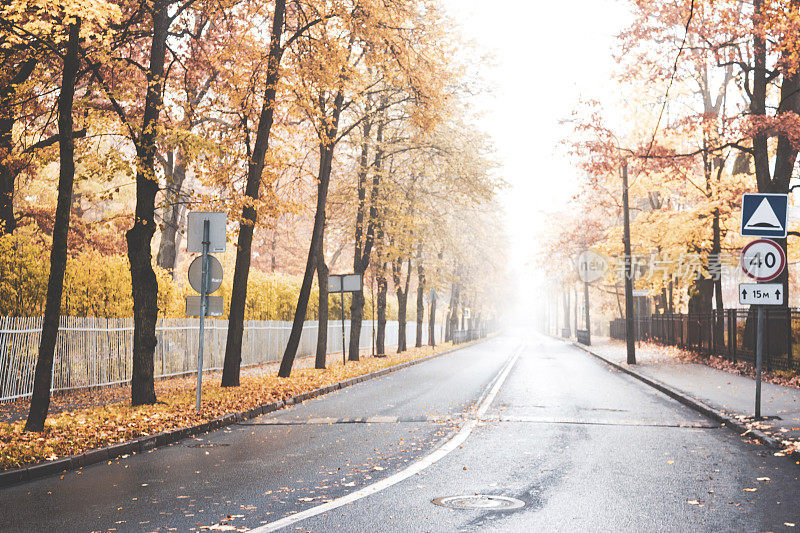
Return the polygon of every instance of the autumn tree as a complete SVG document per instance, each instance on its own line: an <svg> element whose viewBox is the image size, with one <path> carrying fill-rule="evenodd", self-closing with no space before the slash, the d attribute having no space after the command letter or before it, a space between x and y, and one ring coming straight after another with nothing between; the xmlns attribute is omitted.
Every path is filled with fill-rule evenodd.
<svg viewBox="0 0 800 533"><path fill-rule="evenodd" d="M29 414L25 427L25 431L42 431L49 407L53 360L60 316L62 295L67 259L67 240L70 223L70 211L75 174L75 160L73 104L78 79L86 71L81 71L80 47L105 46L104 35L108 27L119 15L119 10L111 4L76 1L56 5L30 6L24 3L12 3L3 9L1 25L5 32L5 40L10 46L3 49L13 55L13 49L28 57L15 76L21 84L23 76L36 62L45 58L60 63L61 79L56 108L58 129L53 142L58 142L59 158L58 196L53 231L53 240L50 257L50 268L42 331L34 378L34 387ZM13 110L5 108L5 124L13 130ZM9 104L16 90L6 88L4 104ZM6 144L6 160L11 161L10 144ZM7 174L13 183L13 175ZM8 131L9 138L14 131Z"/></svg>
<svg viewBox="0 0 800 533"><path fill-rule="evenodd" d="M393 64L397 82L408 84L417 97L421 109L434 107L439 86L430 76L431 63L412 47L419 42L417 38L436 15L431 6L425 6L427 10L423 17L411 2L397 2L390 5L357 5L342 14L337 25L320 25L317 29L326 28L329 33L320 35L315 44L330 60L324 68L316 65L316 73L319 78L311 87L316 90L316 114L324 125L321 129L319 163L320 167L317 206L306 268L291 333L279 372L279 376L286 377L290 374L302 330L304 317L314 275L319 267L326 219L325 210L335 146L338 140L358 126L361 119L357 118L346 127L340 129L339 122L343 105L370 87L365 64ZM323 335L324 325L320 323L320 335ZM305 78L309 83L313 78Z"/></svg>

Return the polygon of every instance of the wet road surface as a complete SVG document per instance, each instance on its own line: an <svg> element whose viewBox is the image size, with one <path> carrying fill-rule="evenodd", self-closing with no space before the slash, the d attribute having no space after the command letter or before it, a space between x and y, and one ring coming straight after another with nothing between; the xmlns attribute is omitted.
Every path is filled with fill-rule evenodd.
<svg viewBox="0 0 800 533"><path fill-rule="evenodd" d="M371 487L413 467L464 429L473 428L464 441L416 474L354 502L289 525L285 531L795 531L800 525L800 466L716 424L662 394L559 341L526 332L515 332L373 380L198 438L113 462L0 490L0 523L4 531L188 531L256 528ZM509 511L453 509L432 504L433 498L477 494L510 496L525 505ZM484 412L475 412L494 384Z"/></svg>

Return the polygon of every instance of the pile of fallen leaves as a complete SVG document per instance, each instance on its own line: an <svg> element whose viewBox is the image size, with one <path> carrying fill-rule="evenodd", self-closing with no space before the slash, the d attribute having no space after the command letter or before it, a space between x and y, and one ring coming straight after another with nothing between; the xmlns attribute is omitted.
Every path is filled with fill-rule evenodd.
<svg viewBox="0 0 800 533"><path fill-rule="evenodd" d="M450 344L435 347L413 348L401 354L395 354L382 358L365 358L360 361L335 364L324 370L310 369L294 370L290 378L280 378L274 375L242 375L240 387L221 388L217 379L213 383L204 381L202 411L198 413L195 409L195 389L190 379L177 380L172 387L162 388L156 405L132 407L126 400L62 412L49 417L42 433L23 433L24 421L0 424L0 471L87 452L92 449L120 443L166 431L197 425L232 413L244 411L269 402L281 400L355 377L448 349Z"/></svg>

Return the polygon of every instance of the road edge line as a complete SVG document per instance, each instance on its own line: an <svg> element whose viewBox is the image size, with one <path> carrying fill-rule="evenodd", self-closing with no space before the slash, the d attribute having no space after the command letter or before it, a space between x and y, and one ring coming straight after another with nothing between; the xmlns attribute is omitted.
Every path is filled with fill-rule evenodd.
<svg viewBox="0 0 800 533"><path fill-rule="evenodd" d="M740 433L751 435L761 443L771 449L780 450L784 449L779 441L760 430L748 426L736 418L704 402L653 378L648 377L598 354L580 343L569 341L571 345L591 355L612 367L637 379L684 405Z"/></svg>
<svg viewBox="0 0 800 533"><path fill-rule="evenodd" d="M0 490L8 487L43 478L81 469L87 466L117 459L124 455L147 452L182 441L186 438L210 433L216 430L297 404L368 380L379 378L399 370L492 340L496 335L491 336L452 347L444 351L357 376L317 389L298 394L285 399L262 404L245 411L230 413L203 423L145 436L121 443L100 448L91 449L83 453L64 457L50 462L40 463L12 470L0 471Z"/></svg>
<svg viewBox="0 0 800 533"><path fill-rule="evenodd" d="M341 497L280 519L247 531L251 533L268 533L290 526L299 522L338 508L379 492L405 480L429 467L443 458L463 444L478 424L478 418L486 412L496 396L522 352L524 345L519 345L480 397L479 406L475 413L476 417L467 421L465 425L453 436L431 453L400 471L388 477Z"/></svg>

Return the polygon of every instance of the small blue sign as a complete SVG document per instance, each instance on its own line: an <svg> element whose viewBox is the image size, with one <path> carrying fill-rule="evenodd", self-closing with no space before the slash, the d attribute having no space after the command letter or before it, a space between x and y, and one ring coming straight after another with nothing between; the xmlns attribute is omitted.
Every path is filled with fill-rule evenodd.
<svg viewBox="0 0 800 533"><path fill-rule="evenodd" d="M744 193L742 203L742 213L741 234L745 236L783 238L787 237L787 226L788 194L756 193Z"/></svg>

